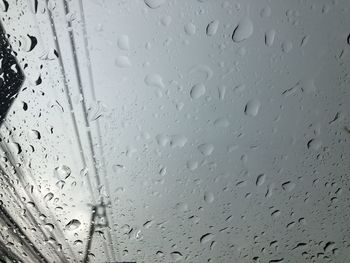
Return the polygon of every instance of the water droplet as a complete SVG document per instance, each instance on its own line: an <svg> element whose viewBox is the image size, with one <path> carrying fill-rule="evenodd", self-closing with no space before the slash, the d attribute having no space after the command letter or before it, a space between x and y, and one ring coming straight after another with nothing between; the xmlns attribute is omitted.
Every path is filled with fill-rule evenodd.
<svg viewBox="0 0 350 263"><path fill-rule="evenodd" d="M175 208L181 212L185 212L188 211L188 204L183 202L179 202L181 203L177 203L175 207Z"/></svg>
<svg viewBox="0 0 350 263"><path fill-rule="evenodd" d="M180 148L184 147L187 142L187 138L185 136L181 135L172 135L170 141L170 146L174 147L178 147Z"/></svg>
<svg viewBox="0 0 350 263"><path fill-rule="evenodd" d="M219 87L218 88L219 98L220 100L224 100L226 92L226 88L227 90L226 86L221 86Z"/></svg>
<svg viewBox="0 0 350 263"><path fill-rule="evenodd" d="M118 56L115 61L115 65L118 67L123 68L129 67L131 66L131 62L127 56Z"/></svg>
<svg viewBox="0 0 350 263"><path fill-rule="evenodd" d="M311 149L317 151L322 147L322 141L318 139L312 139L308 141L307 145L308 149Z"/></svg>
<svg viewBox="0 0 350 263"><path fill-rule="evenodd" d="M180 252L176 251L170 253L171 259L172 261L177 262L181 261L183 257L183 256Z"/></svg>
<svg viewBox="0 0 350 263"><path fill-rule="evenodd" d="M185 33L188 35L194 35L196 32L196 26L192 23L191 22L187 24L184 27Z"/></svg>
<svg viewBox="0 0 350 263"><path fill-rule="evenodd" d="M271 14L271 8L268 6L267 6L263 8L260 13L260 16L263 18L269 17Z"/></svg>
<svg viewBox="0 0 350 263"><path fill-rule="evenodd" d="M260 103L257 99L253 99L253 100L248 101L245 107L244 112L246 115L254 117L257 115L260 109L261 104Z"/></svg>
<svg viewBox="0 0 350 263"><path fill-rule="evenodd" d="M285 182L282 184L282 186L283 190L289 192L290 192L295 188L295 184L293 182L289 181Z"/></svg>
<svg viewBox="0 0 350 263"><path fill-rule="evenodd" d="M46 223L44 226L48 231L52 232L54 229L54 225L50 223Z"/></svg>
<svg viewBox="0 0 350 263"><path fill-rule="evenodd" d="M65 229L70 230L68 231L73 231L77 229L81 226L81 222L80 221L76 219L72 219L65 227Z"/></svg>
<svg viewBox="0 0 350 263"><path fill-rule="evenodd" d="M284 53L288 53L292 50L293 46L292 42L290 41L286 41L282 43L281 46L282 50Z"/></svg>
<svg viewBox="0 0 350 263"><path fill-rule="evenodd" d="M29 46L27 50L25 50L29 52L31 51L35 48L38 42L36 37L34 36L32 36L28 34L27 35L29 39L29 43L28 47Z"/></svg>
<svg viewBox="0 0 350 263"><path fill-rule="evenodd" d="M128 50L130 49L129 38L127 35L120 35L118 39L117 44L119 48L119 49L124 50Z"/></svg>
<svg viewBox="0 0 350 263"><path fill-rule="evenodd" d="M265 174L260 174L259 176L258 174L256 181L256 185L259 186L263 185L266 179L266 178Z"/></svg>
<svg viewBox="0 0 350 263"><path fill-rule="evenodd" d="M147 85L151 87L164 88L164 85L162 77L158 74L149 74L151 75L147 75L144 80Z"/></svg>
<svg viewBox="0 0 350 263"><path fill-rule="evenodd" d="M52 200L52 199L54 196L54 194L50 192L51 193L46 194L44 197L44 201L47 202L51 200Z"/></svg>
<svg viewBox="0 0 350 263"><path fill-rule="evenodd" d="M61 165L63 166L56 167L54 171L55 174L58 179L66 179L71 175L71 171L70 167L69 167L65 165Z"/></svg>
<svg viewBox="0 0 350 263"><path fill-rule="evenodd" d="M276 31L272 29L267 31L266 30L265 37L265 45L269 47L272 46L275 38Z"/></svg>
<svg viewBox="0 0 350 263"><path fill-rule="evenodd" d="M196 161L187 161L186 165L189 170L192 171L196 170L198 167L198 162Z"/></svg>
<svg viewBox="0 0 350 263"><path fill-rule="evenodd" d="M203 154L204 156L208 156L211 155L214 150L214 146L211 144L205 143L200 145L199 144L198 149L202 155Z"/></svg>
<svg viewBox="0 0 350 263"><path fill-rule="evenodd" d="M203 244L205 244L212 240L214 237L215 236L211 233L207 233L203 235L202 235L200 239L200 243Z"/></svg>
<svg viewBox="0 0 350 263"><path fill-rule="evenodd" d="M214 20L212 21L208 24L206 28L206 32L207 36L214 36L216 33L218 29L219 25L219 21L218 20Z"/></svg>
<svg viewBox="0 0 350 263"><path fill-rule="evenodd" d="M167 136L168 135L160 134L156 136L156 140L159 146L160 146L164 147L169 144L170 140L171 139Z"/></svg>
<svg viewBox="0 0 350 263"><path fill-rule="evenodd" d="M219 118L214 121L214 126L222 128L226 128L230 126L230 123L228 119L224 118Z"/></svg>
<svg viewBox="0 0 350 263"><path fill-rule="evenodd" d="M206 91L206 89L204 85L202 84L197 84L195 85L191 88L190 95L192 99L197 99L204 95Z"/></svg>
<svg viewBox="0 0 350 263"><path fill-rule="evenodd" d="M149 8L154 9L158 8L165 3L165 0L144 0L144 2Z"/></svg>
<svg viewBox="0 0 350 263"><path fill-rule="evenodd" d="M171 24L172 20L171 16L165 15L167 16L163 16L161 19L161 23L162 25L167 27Z"/></svg>
<svg viewBox="0 0 350 263"><path fill-rule="evenodd" d="M241 42L249 38L253 33L253 24L251 20L247 15L246 17L241 20L234 30L232 36L232 40L237 43Z"/></svg>
<svg viewBox="0 0 350 263"><path fill-rule="evenodd" d="M205 192L204 195L204 201L209 204L214 202L215 198L213 193L211 192Z"/></svg>

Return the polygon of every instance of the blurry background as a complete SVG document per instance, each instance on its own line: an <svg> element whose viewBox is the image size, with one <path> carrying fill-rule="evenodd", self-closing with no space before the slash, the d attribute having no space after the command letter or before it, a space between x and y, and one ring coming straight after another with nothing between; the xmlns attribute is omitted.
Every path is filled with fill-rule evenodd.
<svg viewBox="0 0 350 263"><path fill-rule="evenodd" d="M236 0L70 0L0 0L1 20L27 79L1 128L1 177L0 256L24 262L109 262L117 261L162 262L348 262L350 253L349 204L350 128L349 115L350 3L346 0L288 0Z"/></svg>

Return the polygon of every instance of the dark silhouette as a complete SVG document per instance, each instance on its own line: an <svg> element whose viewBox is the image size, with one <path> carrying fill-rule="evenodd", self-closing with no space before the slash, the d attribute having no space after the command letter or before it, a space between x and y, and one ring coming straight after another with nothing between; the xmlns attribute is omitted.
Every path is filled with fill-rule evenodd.
<svg viewBox="0 0 350 263"><path fill-rule="evenodd" d="M7 36L5 31L0 22L0 125L1 125L9 110L9 109L17 95L19 91L24 80L24 74L19 65L16 59L16 53L12 50L11 46L8 41Z"/></svg>

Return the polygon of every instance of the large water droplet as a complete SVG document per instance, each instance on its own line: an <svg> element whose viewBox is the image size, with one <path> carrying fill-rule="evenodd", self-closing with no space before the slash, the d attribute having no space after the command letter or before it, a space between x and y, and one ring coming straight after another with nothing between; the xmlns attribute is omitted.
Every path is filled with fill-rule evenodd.
<svg viewBox="0 0 350 263"><path fill-rule="evenodd" d="M253 24L250 18L247 16L241 20L234 30L232 36L232 40L237 43L241 42L249 38L253 33Z"/></svg>
<svg viewBox="0 0 350 263"><path fill-rule="evenodd" d="M211 233L207 233L203 235L202 235L200 239L200 243L203 244L207 243L213 239L214 237L215 236Z"/></svg>
<svg viewBox="0 0 350 263"><path fill-rule="evenodd" d="M72 219L65 227L65 229L70 230L68 231L73 231L79 228L81 224L81 222L80 221L76 219Z"/></svg>
<svg viewBox="0 0 350 263"><path fill-rule="evenodd" d="M44 201L47 202L51 200L52 200L52 199L54 196L54 194L50 192L51 193L46 194L44 197Z"/></svg>

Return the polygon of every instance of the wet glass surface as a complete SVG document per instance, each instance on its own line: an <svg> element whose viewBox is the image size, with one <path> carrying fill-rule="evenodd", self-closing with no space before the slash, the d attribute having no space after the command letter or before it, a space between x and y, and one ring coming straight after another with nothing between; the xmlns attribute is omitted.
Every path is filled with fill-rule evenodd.
<svg viewBox="0 0 350 263"><path fill-rule="evenodd" d="M12 1L0 0L0 19L25 78L17 97L10 96L11 107L0 127L0 259L4 262L207 262L213 263L252 262L328 262L345 263L350 261L349 202L350 127L349 114L350 2L346 0L248 0L70 0L22 0ZM2 102L8 88L2 85L0 92ZM9 68L0 60L1 72ZM19 75L10 80L22 80ZM1 82L7 74L0 74Z"/></svg>

